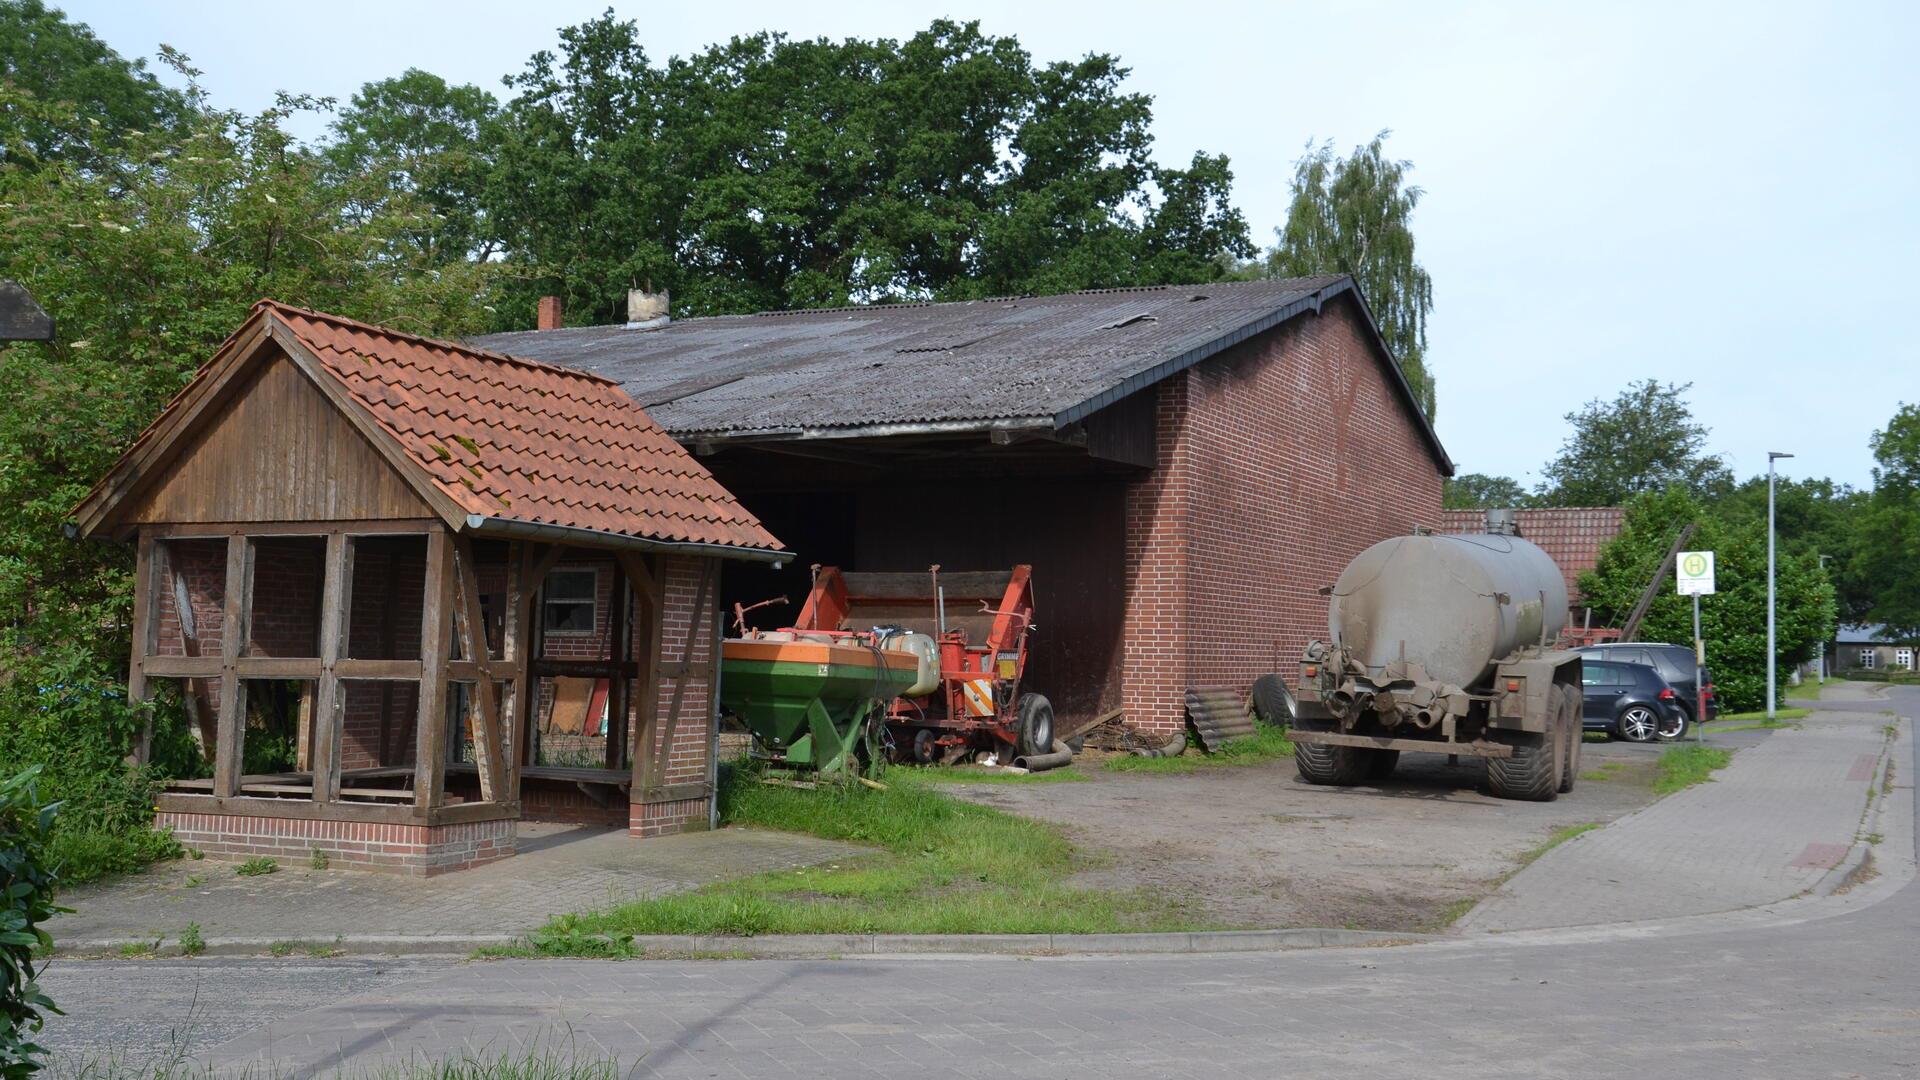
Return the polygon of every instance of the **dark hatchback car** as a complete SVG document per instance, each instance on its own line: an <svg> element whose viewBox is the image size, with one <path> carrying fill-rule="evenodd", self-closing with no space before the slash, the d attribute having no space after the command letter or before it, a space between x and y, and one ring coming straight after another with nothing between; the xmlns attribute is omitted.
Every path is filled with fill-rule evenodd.
<svg viewBox="0 0 1920 1080"><path fill-rule="evenodd" d="M1600 730L1627 741L1639 742L1679 738L1687 732L1687 714L1679 705L1677 692L1656 668L1648 665L1587 659L1582 663L1583 725L1586 730Z"/></svg>
<svg viewBox="0 0 1920 1080"><path fill-rule="evenodd" d="M1690 721L1698 721L1695 715L1698 690L1695 674L1695 657L1692 649L1686 646L1666 643L1634 643L1612 642L1581 647L1575 650L1585 658L1647 665L1654 667L1673 688ZM1711 670L1703 671L1705 676L1707 697L1707 719L1712 720L1718 715L1718 704L1714 697Z"/></svg>

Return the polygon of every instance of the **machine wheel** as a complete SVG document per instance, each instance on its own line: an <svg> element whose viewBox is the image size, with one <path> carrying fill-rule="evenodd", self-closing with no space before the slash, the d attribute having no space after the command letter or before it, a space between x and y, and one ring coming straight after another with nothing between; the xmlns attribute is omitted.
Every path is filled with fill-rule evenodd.
<svg viewBox="0 0 1920 1080"><path fill-rule="evenodd" d="M931 728L919 728L914 733L911 745L912 760L923 765L935 764L940 760L942 748L938 745L938 736Z"/></svg>
<svg viewBox="0 0 1920 1080"><path fill-rule="evenodd" d="M1572 792L1576 782L1580 765L1584 738L1584 727L1581 714L1582 696L1570 686L1563 685L1557 689L1562 700L1562 709L1567 742L1562 775L1558 788L1560 795Z"/></svg>
<svg viewBox="0 0 1920 1080"><path fill-rule="evenodd" d="M1657 735L1659 722L1653 711L1642 705L1634 705L1625 710L1616 721L1616 729L1623 740L1640 743L1652 741Z"/></svg>
<svg viewBox="0 0 1920 1080"><path fill-rule="evenodd" d="M1040 694L1025 694L1020 699L1017 733L1019 753L1023 756L1037 756L1052 751L1054 725L1054 711L1048 699Z"/></svg>
<svg viewBox="0 0 1920 1080"><path fill-rule="evenodd" d="M1372 763L1367 757L1365 748L1295 743L1296 766L1301 778L1312 784L1321 785L1352 786L1366 780Z"/></svg>
<svg viewBox="0 0 1920 1080"><path fill-rule="evenodd" d="M1365 750L1366 760L1366 777L1371 780L1385 780L1391 777L1396 767L1401 752L1397 750Z"/></svg>
<svg viewBox="0 0 1920 1080"><path fill-rule="evenodd" d="M1555 800L1559 791L1562 742L1554 733L1562 727L1556 723L1553 730L1542 733L1512 733L1505 740L1513 749L1512 757L1486 759L1487 784L1491 794L1498 798L1543 802Z"/></svg>

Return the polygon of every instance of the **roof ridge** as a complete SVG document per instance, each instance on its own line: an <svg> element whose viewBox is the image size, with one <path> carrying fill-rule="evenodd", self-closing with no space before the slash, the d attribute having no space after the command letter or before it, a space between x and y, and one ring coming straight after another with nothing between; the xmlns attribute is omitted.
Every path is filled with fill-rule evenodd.
<svg viewBox="0 0 1920 1080"><path fill-rule="evenodd" d="M475 358L511 364L530 369L618 387L617 381L593 373L478 347L470 344L405 332L330 313L304 308L269 297L263 297L252 306L255 312L267 309L323 321L374 335L447 350Z"/></svg>

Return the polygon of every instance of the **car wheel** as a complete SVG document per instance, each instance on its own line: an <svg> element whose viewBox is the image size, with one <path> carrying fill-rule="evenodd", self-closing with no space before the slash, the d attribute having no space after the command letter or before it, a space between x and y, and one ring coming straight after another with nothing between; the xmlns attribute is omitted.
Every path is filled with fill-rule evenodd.
<svg viewBox="0 0 1920 1080"><path fill-rule="evenodd" d="M1657 735L1659 721L1652 710L1642 705L1634 705L1627 708L1619 717L1616 728L1621 738L1631 742L1642 743L1652 741Z"/></svg>
<svg viewBox="0 0 1920 1080"><path fill-rule="evenodd" d="M1684 737L1688 729L1688 719L1684 711L1676 709L1674 715L1660 719L1656 736L1662 741L1674 741Z"/></svg>

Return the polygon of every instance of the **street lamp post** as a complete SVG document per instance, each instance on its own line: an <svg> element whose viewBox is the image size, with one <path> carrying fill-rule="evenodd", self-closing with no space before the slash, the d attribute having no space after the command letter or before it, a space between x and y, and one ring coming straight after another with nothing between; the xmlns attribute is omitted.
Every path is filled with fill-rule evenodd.
<svg viewBox="0 0 1920 1080"><path fill-rule="evenodd" d="M1819 653L1818 676L1819 683L1823 685L1828 675L1825 662L1827 651L1825 642L1823 640ZM1822 553L1818 558L1823 575L1826 574L1826 565L1833 557Z"/></svg>
<svg viewBox="0 0 1920 1080"><path fill-rule="evenodd" d="M1768 452L1768 459L1767 577L1766 682L1767 689L1766 716L1770 722L1776 719L1776 641L1775 530L1775 463L1778 459L1794 457L1792 453Z"/></svg>

